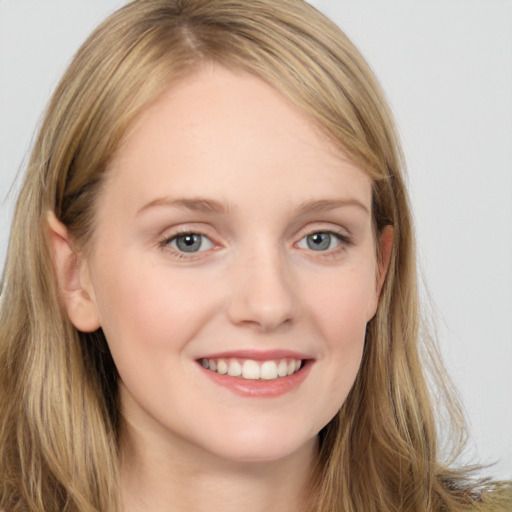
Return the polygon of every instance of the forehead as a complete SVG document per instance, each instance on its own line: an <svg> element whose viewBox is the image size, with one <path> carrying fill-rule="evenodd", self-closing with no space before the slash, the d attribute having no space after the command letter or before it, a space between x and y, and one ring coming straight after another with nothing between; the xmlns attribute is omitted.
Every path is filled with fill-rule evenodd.
<svg viewBox="0 0 512 512"><path fill-rule="evenodd" d="M126 204L141 204L155 199L155 193L165 194L212 195L223 199L236 191L236 196L245 202L262 194L275 195L275 200L286 201L297 195L297 200L313 199L317 196L357 195L369 205L371 182L369 177L349 161L333 146L312 121L285 97L268 84L251 74L231 71L216 65L206 66L180 82L172 85L152 104L139 115L129 128L110 166L106 189L118 190L121 184L126 191ZM233 197L225 198L228 203Z"/></svg>

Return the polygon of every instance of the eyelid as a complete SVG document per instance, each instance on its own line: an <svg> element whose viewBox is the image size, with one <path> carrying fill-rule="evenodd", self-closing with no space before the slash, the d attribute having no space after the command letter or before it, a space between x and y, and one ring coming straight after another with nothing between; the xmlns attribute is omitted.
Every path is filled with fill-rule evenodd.
<svg viewBox="0 0 512 512"><path fill-rule="evenodd" d="M294 238L300 240L309 235L317 233L326 233L334 235L344 241L348 243L348 242L353 243L354 237L350 230L342 226L334 224L330 222L313 222L304 227L297 231Z"/></svg>
<svg viewBox="0 0 512 512"><path fill-rule="evenodd" d="M222 248L222 243L219 243L216 236L209 234L211 230L211 226L203 227L198 227L193 224L191 225L182 225L167 229L161 236L158 242L158 246L179 259L192 260L197 260L203 257L207 257L211 252ZM317 257L335 257L339 252L343 252L350 246L354 244L353 236L343 227L319 222L315 225L306 227L300 230L295 237L294 247L313 253ZM185 235L190 234L199 235L205 238L210 242L211 246L203 250L192 252L181 251L177 248L171 246L171 242L181 235ZM331 235L340 241L337 246L331 249L315 251L311 249L303 247L299 247L298 244L307 237L317 233L323 233Z"/></svg>
<svg viewBox="0 0 512 512"><path fill-rule="evenodd" d="M168 239L167 244L177 251L181 253L190 254L195 254L213 248L214 244L210 238L204 234L198 233L187 232L187 233L176 234ZM200 237L202 242L207 241L208 248L203 248L201 243L201 250L188 252L180 249L177 245L178 245L178 238L186 236L191 236L189 235Z"/></svg>
<svg viewBox="0 0 512 512"><path fill-rule="evenodd" d="M317 229L304 234L298 241L301 241L309 236L317 234L327 234L333 236L339 240L343 243L352 243L352 238L348 235L335 230L329 229Z"/></svg>
<svg viewBox="0 0 512 512"><path fill-rule="evenodd" d="M353 236L344 229L340 227L325 226L319 225L301 230L298 236L297 235L298 241L293 245L299 249L304 251L310 256L317 258L334 258L339 257L341 253L345 252L350 246L354 245ZM322 233L334 236L339 242L334 248L316 251L308 247L300 247L299 244L308 237L318 233Z"/></svg>
<svg viewBox="0 0 512 512"><path fill-rule="evenodd" d="M215 231L209 224L201 223L182 223L171 226L166 226L166 228L159 231L160 242L177 237L181 235L192 234L204 236L217 245Z"/></svg>
<svg viewBox="0 0 512 512"><path fill-rule="evenodd" d="M192 226L187 225L185 226L180 226L173 229L168 229L160 238L158 242L158 247L177 258L187 260L196 260L201 258L211 251L220 247L220 244L216 241L214 237L207 233L208 229L197 228ZM211 246L203 250L191 252L180 251L177 247L172 247L171 243L179 237L185 235L198 235L208 240Z"/></svg>

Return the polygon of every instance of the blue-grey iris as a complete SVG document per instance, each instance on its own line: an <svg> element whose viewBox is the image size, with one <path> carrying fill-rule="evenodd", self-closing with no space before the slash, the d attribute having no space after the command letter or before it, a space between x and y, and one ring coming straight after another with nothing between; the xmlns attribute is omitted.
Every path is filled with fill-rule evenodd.
<svg viewBox="0 0 512 512"><path fill-rule="evenodd" d="M307 236L307 245L309 249L316 251L323 251L329 249L331 245L331 241L332 235L328 233L318 232L319 233L314 233Z"/></svg>
<svg viewBox="0 0 512 512"><path fill-rule="evenodd" d="M187 252L189 253L198 251L201 247L202 243L202 235L191 233L186 234L176 236L176 245L179 250L183 252Z"/></svg>

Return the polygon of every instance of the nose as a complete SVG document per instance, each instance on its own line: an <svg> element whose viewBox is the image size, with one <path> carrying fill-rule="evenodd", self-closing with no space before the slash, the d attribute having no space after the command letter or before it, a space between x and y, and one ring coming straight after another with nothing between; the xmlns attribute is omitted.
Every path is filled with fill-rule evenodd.
<svg viewBox="0 0 512 512"><path fill-rule="evenodd" d="M292 323L297 315L297 299L293 284L293 279L283 257L276 251L271 253L260 251L253 251L245 257L242 257L231 275L231 287L227 313L230 319L234 324L252 326L263 332L270 332Z"/></svg>

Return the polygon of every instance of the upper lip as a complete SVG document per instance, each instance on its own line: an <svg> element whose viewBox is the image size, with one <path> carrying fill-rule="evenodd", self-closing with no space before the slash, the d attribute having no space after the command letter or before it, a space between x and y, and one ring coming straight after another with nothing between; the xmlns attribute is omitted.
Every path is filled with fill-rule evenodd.
<svg viewBox="0 0 512 512"><path fill-rule="evenodd" d="M207 354L198 358L199 360L204 359L249 359L259 361L282 359L299 359L297 360L313 359L310 355L294 351L282 349L268 350L263 351L261 350L248 349L244 350L236 350Z"/></svg>

